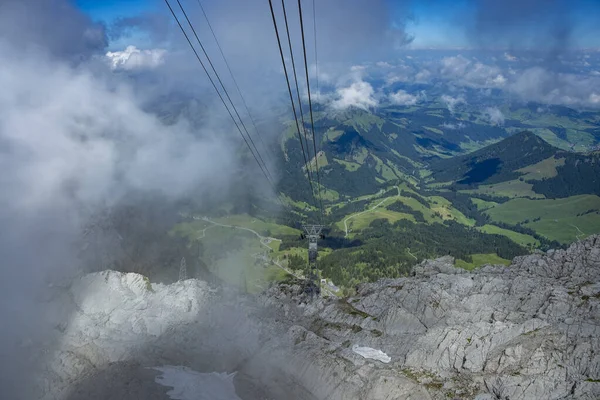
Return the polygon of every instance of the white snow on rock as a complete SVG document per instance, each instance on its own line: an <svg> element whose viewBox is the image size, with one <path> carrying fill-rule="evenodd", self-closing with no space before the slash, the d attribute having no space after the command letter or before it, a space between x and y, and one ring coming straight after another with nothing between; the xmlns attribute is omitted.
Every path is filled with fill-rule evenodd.
<svg viewBox="0 0 600 400"><path fill-rule="evenodd" d="M63 324L64 330L50 366L47 377L49 381L46 398L56 398L53 389L59 390L58 382L67 381L82 374L91 367L99 369L110 363L130 359L135 353L173 328L198 321L206 315L213 293L206 282L192 279L167 285L153 284L143 275L132 273L123 273L109 270L79 277L69 286L60 299L56 299L67 319Z"/></svg>
<svg viewBox="0 0 600 400"><path fill-rule="evenodd" d="M163 366L152 369L162 372L162 375L157 376L155 380L158 384L174 388L166 393L171 399L178 400L241 400L236 393L233 381L235 373L230 374L213 372L211 373L200 373L182 366Z"/></svg>
<svg viewBox="0 0 600 400"><path fill-rule="evenodd" d="M210 291L205 283L193 280L178 282L171 285L151 284L148 279L139 274L110 271L85 275L73 284L70 291L77 311L67 331L67 337L71 333L85 336L86 341L92 338L105 338L117 341L139 340L140 335L158 336L174 325L194 321L206 302Z"/></svg>
<svg viewBox="0 0 600 400"><path fill-rule="evenodd" d="M372 359L380 361L384 363L388 363L392 360L388 355L380 350L375 349L368 347L362 347L355 344L352 348L353 352L360 355L365 358Z"/></svg>

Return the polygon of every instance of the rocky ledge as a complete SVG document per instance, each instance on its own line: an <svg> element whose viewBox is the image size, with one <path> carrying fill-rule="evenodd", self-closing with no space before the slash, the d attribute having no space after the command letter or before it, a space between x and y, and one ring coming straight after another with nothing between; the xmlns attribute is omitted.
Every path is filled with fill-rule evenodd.
<svg viewBox="0 0 600 400"><path fill-rule="evenodd" d="M600 235L573 244L567 249L516 257L510 266L487 266L472 272L455 268L451 256L423 262L414 269L414 276L359 285L356 297L337 301L326 301L304 307L304 323L290 329L295 354L310 353L303 369L310 387L316 387L317 398L412 399L420 398L501 399L600 399ZM351 351L354 344L380 349L392 358L388 364L361 359ZM298 287L287 285L271 289L269 302L275 304L287 298L298 299ZM297 375L296 362L290 362L290 372ZM320 381L331 383L314 385L317 375Z"/></svg>
<svg viewBox="0 0 600 400"><path fill-rule="evenodd" d="M169 286L149 284L138 275L107 272L85 276L69 287L60 299L70 302L72 310L61 328L60 344L41 376L47 398L59 398L59 393L82 393L81 382L116 361L151 366L166 364L184 365L199 371L237 372L236 385L240 399L479 399L600 399L600 236L593 236L561 250L515 258L510 266L488 266L469 272L454 267L452 257L425 261L415 268L414 276L360 285L354 298L306 300L295 282L277 285L256 298L217 290L200 281L190 280ZM102 398L89 392L87 398Z"/></svg>

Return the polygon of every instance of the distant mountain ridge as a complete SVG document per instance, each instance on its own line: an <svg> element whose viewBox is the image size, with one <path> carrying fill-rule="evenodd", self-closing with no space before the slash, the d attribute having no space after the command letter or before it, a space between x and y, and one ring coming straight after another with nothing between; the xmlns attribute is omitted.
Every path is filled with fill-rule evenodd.
<svg viewBox="0 0 600 400"><path fill-rule="evenodd" d="M564 152L558 154L565 159L564 166L558 167L556 176L542 180L537 181L533 183L533 190L538 193L554 198L562 198L582 194L593 194L600 195L600 153L596 152L588 154L579 154Z"/></svg>
<svg viewBox="0 0 600 400"><path fill-rule="evenodd" d="M518 178L523 174L515 171L521 168L537 163L554 155L562 150L552 146L531 132L523 131L499 142L465 155L437 161L431 164L432 175L436 181L443 182L456 181L457 184L465 185L492 184Z"/></svg>
<svg viewBox="0 0 600 400"><path fill-rule="evenodd" d="M488 185L511 181L517 179L531 184L534 192L549 198L562 198L582 194L600 194L600 155L596 152L585 154L565 151L552 146L536 135L526 130L498 142L468 154L435 162L430 165L431 175L436 182L452 182L459 188ZM537 168L544 168L539 163L555 164L555 172L545 176L530 176L533 175L524 171L528 168L533 171Z"/></svg>
<svg viewBox="0 0 600 400"><path fill-rule="evenodd" d="M346 196L359 196L373 193L388 181L407 180L416 180L420 169L442 157L452 157L465 152L468 148L481 146L485 141L501 139L507 135L506 131L498 127L486 125L449 113L446 108L418 108L414 110L400 107L383 107L374 112L352 107L343 111L333 112L326 110L317 112L315 124L316 138L323 153L319 158L322 183L328 188ZM290 177L298 174L301 147L296 135L288 134L283 140L283 150L286 155L286 170ZM295 192L296 187L283 183L283 191L295 198L302 199L304 195Z"/></svg>

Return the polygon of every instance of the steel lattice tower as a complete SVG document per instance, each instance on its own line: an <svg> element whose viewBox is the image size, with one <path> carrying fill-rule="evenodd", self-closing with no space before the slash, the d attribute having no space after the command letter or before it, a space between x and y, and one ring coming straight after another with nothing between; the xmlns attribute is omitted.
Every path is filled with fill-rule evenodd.
<svg viewBox="0 0 600 400"><path fill-rule="evenodd" d="M182 281L187 279L187 272L186 261L184 257L182 257L180 264L179 277L179 281Z"/></svg>
<svg viewBox="0 0 600 400"><path fill-rule="evenodd" d="M315 293L320 294L320 280L318 272L317 260L318 252L318 239L320 238L323 227L323 225L303 225L308 241L308 269L306 286L312 297Z"/></svg>

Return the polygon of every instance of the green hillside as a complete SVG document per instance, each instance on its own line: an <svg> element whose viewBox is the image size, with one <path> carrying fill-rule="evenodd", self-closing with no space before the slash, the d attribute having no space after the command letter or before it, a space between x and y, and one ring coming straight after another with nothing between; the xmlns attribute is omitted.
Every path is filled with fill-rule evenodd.
<svg viewBox="0 0 600 400"><path fill-rule="evenodd" d="M518 179L523 173L517 171L540 162L555 155L558 150L537 136L530 132L525 131L514 135L499 142L488 146L469 154L435 162L430 167L434 179L439 182L453 181L460 185L468 185L475 186L483 184L491 184Z"/></svg>
<svg viewBox="0 0 600 400"><path fill-rule="evenodd" d="M575 240L583 238L591 234L600 232L600 197L593 195L580 195L559 199L532 200L524 198L514 199L484 211L493 221L502 222L515 225L520 224L533 230L550 240L554 240L564 243L569 243Z"/></svg>
<svg viewBox="0 0 600 400"><path fill-rule="evenodd" d="M539 136L541 121L533 120L530 133L521 129L528 125L516 119L508 120L506 128L488 125L480 111L467 109L452 113L435 101L412 107L384 105L373 111L352 108L339 112L316 110L315 126L325 215L320 215L307 180L308 171L293 124L283 123L278 148L272 150L279 158L278 189L287 208L278 208L242 178L239 187L247 193L228 206L217 204L218 215L212 215L213 221L237 228L209 228L210 236L200 240L211 246L214 240L227 240L235 244L235 251L205 251L203 260L215 275L238 285L250 278L253 282L247 290L257 290L271 279L281 279L286 272L276 266L262 263L260 255L267 251L270 257L301 272L306 262L306 240L301 238L302 222L319 221L325 225L325 237L319 241L319 264L324 276L348 290L360 282L408 274L413 266L424 259L449 254L455 257L457 266L470 269L486 264L508 264L513 257L526 254L536 248L557 247L600 231L600 169L599 155L567 152L549 144ZM206 223L196 222L179 224L174 233L189 240L192 248L205 231ZM263 246L256 236L240 228L247 228L277 239ZM307 156L311 171L315 166L313 150L309 145ZM203 207L203 215L211 215L209 207Z"/></svg>

